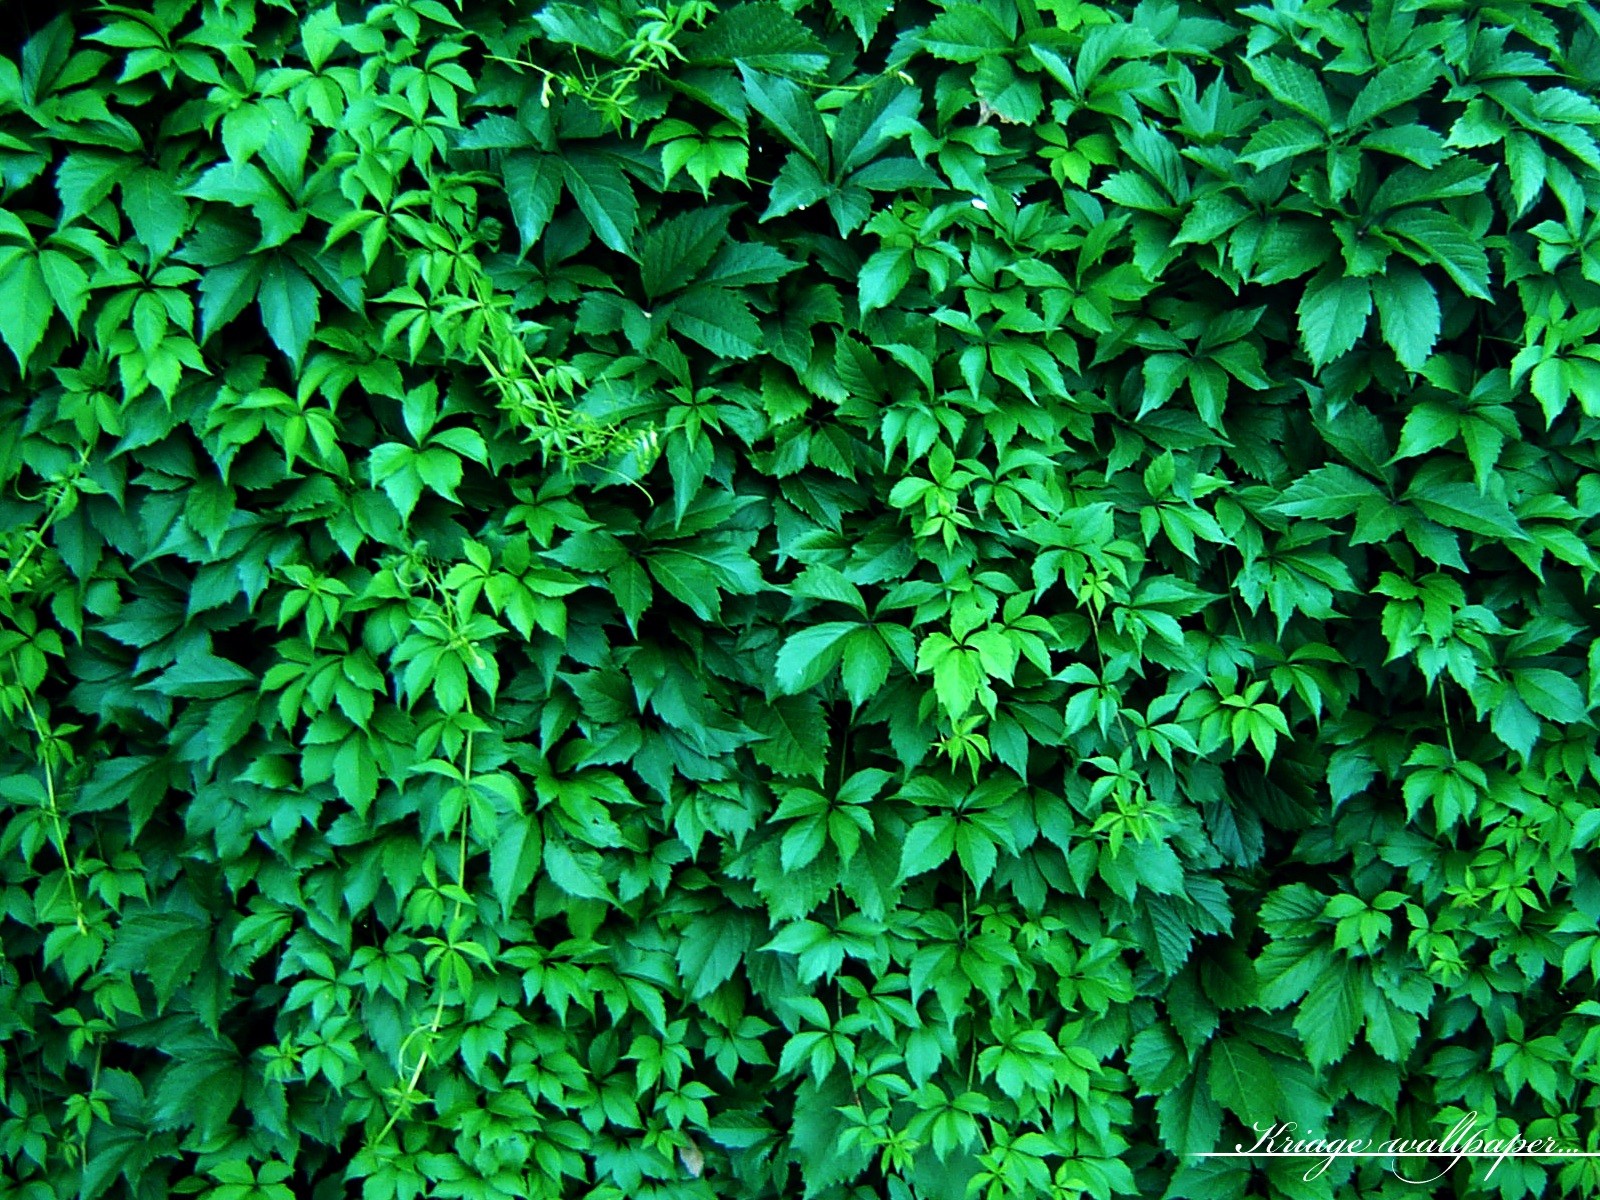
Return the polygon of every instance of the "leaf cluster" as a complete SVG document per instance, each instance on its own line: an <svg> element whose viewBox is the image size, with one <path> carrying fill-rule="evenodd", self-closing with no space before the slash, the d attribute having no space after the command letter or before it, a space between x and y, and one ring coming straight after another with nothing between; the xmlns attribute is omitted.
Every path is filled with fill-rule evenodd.
<svg viewBox="0 0 1600 1200"><path fill-rule="evenodd" d="M1411 1196L1378 1160L1344 1159L1310 1182L1303 1162L1194 1158L1281 1120L1335 1137L1433 1137L1470 1111L1491 1131L1600 1149L1600 876L1600 648L1593 595L1600 559L1600 15L1587 3L976 0L555 0L537 8L488 0L159 0L71 7L0 62L0 1198L593 1200ZM1450 1194L1594 1196L1596 1158L1459 1165Z"/></svg>

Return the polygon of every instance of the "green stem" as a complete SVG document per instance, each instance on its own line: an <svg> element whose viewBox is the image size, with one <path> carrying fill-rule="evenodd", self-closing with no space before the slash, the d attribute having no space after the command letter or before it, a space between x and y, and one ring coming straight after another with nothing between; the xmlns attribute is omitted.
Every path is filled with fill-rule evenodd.
<svg viewBox="0 0 1600 1200"><path fill-rule="evenodd" d="M76 884L76 872L71 861L66 839L65 827L59 807L49 746L48 731L39 717L30 697L24 689L22 696L23 704L40 745L40 761L45 773L48 812L53 826L57 851L62 861L77 928L80 934L87 934L88 930ZM20 667L13 651L10 656L13 671L20 681Z"/></svg>
<svg viewBox="0 0 1600 1200"><path fill-rule="evenodd" d="M962 876L961 896L962 908L962 922L961 933L963 947L970 936L970 922L968 896L968 883L964 870Z"/></svg>
<svg viewBox="0 0 1600 1200"><path fill-rule="evenodd" d="M12 584L34 554L42 545L45 536L54 523L68 508L67 497L72 495L78 477L87 468L89 450L85 448L80 454L78 466L69 476L59 480L57 486L60 490L52 501L43 521L32 533L28 543L6 574L4 582L7 589Z"/></svg>
<svg viewBox="0 0 1600 1200"><path fill-rule="evenodd" d="M977 1020L977 1010L973 1009L970 1014L971 1027L969 1041L969 1059L966 1084L968 1092L974 1088L976 1065L978 1055Z"/></svg>
<svg viewBox="0 0 1600 1200"><path fill-rule="evenodd" d="M1242 641L1249 641L1244 629L1241 615L1238 606L1234 590L1231 586L1227 592L1230 608L1235 621L1237 631ZM1241 564L1240 575L1244 572L1245 564L1242 552L1235 547L1235 551L1239 556Z"/></svg>
<svg viewBox="0 0 1600 1200"><path fill-rule="evenodd" d="M1101 683L1105 684L1106 663L1099 639L1099 618L1091 605L1090 612L1095 650L1099 667L1099 678ZM1116 723L1125 745L1132 741L1121 713L1121 705L1119 701L1115 716Z"/></svg>
<svg viewBox="0 0 1600 1200"><path fill-rule="evenodd" d="M427 1037L418 1061L394 1110L373 1142L374 1146L381 1145L418 1089L420 1078L431 1056L431 1049L441 1027L447 991L441 982L433 1015L427 1027ZM470 812L470 797L458 820L460 831L458 867L458 888L464 891L466 878L467 842ZM469 728L464 742L463 787L470 787L473 751L473 732ZM454 936L463 908L461 897L458 893L448 927L447 942L453 945ZM469 693L466 706L467 714L472 715L472 707Z"/></svg>
<svg viewBox="0 0 1600 1200"><path fill-rule="evenodd" d="M1453 763L1457 761L1457 757L1453 739L1453 735L1445 691L1445 683L1442 676L1438 682L1441 711L1443 717L1447 746Z"/></svg>

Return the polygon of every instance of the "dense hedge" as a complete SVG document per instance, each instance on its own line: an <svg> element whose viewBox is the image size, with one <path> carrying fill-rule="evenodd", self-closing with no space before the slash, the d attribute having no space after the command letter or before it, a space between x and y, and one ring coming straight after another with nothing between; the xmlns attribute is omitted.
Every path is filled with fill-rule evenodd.
<svg viewBox="0 0 1600 1200"><path fill-rule="evenodd" d="M1353 1158L1306 1183L1307 1162L1196 1158L1278 1120L1331 1136L1433 1136L1470 1111L1493 1129L1600 1150L1600 779L1595 579L1600 567L1600 11L1564 0L1085 4L1072 0L577 3L162 0L75 9L23 30L0 61L0 546L0 1159L0 1199L550 1198L1466 1196L1489 1164L1400 1164L1424 1189ZM1481 1186L1503 1197L1600 1195L1600 1159L1504 1161Z"/></svg>

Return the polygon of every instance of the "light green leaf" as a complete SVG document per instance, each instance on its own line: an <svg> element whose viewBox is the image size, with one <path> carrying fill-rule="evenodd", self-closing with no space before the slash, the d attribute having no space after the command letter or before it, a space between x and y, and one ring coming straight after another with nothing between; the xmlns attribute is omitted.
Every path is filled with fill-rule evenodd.
<svg viewBox="0 0 1600 1200"><path fill-rule="evenodd" d="M842 639L861 627L858 622L829 622L802 629L789 637L778 653L774 677L780 691L786 694L793 694L808 690L827 678L843 655Z"/></svg>
<svg viewBox="0 0 1600 1200"><path fill-rule="evenodd" d="M1583 721L1587 713L1582 691L1574 680L1556 670L1540 667L1515 668L1509 673L1516 692L1532 711L1542 717L1565 725Z"/></svg>
<svg viewBox="0 0 1600 1200"><path fill-rule="evenodd" d="M44 337L55 306L38 256L24 248L13 252L10 263L0 271L0 293L5 299L0 305L0 335L16 359L20 368L25 370L29 359Z"/></svg>
<svg viewBox="0 0 1600 1200"><path fill-rule="evenodd" d="M922 819L910 828L903 842L899 878L905 880L940 866L956 852L957 828L955 820L946 814Z"/></svg>

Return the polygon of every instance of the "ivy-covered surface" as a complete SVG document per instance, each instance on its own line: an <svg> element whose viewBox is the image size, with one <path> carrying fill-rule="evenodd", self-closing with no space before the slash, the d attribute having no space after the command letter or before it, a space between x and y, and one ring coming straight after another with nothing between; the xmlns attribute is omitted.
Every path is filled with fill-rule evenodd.
<svg viewBox="0 0 1600 1200"><path fill-rule="evenodd" d="M1437 1136L1470 1111L1488 1130L1600 1150L1600 817L1594 581L1600 569L1600 12L1566 0L1082 4L1072 0L579 3L163 1L9 8L0 77L0 938L0 1197L254 1200L1263 1197L1600 1195L1600 1158L1433 1164L1340 1161L1307 1183L1307 1161L1198 1158L1281 1120L1329 1137Z"/></svg>

